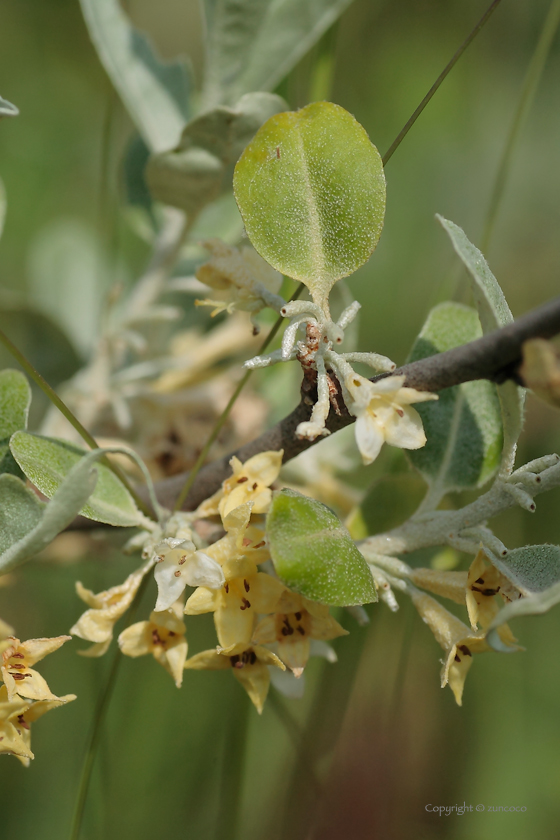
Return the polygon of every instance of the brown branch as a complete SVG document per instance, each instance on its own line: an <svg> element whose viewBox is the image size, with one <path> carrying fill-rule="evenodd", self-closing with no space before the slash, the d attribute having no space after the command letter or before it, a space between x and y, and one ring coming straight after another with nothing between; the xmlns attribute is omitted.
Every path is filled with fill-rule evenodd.
<svg viewBox="0 0 560 840"><path fill-rule="evenodd" d="M513 379L523 385L518 373L522 358L522 345L529 338L550 338L560 333L560 296L521 317L507 326L472 342L439 354L402 366L391 375L405 375L405 385L424 391L437 391L472 380L485 379L498 383ZM215 492L230 474L229 460L235 454L242 462L263 451L284 449L283 461L286 462L319 441L299 440L294 435L298 424L309 419L314 397L307 382L300 404L286 417L259 437L235 451L207 465L200 471L184 505L184 509L193 509ZM181 474L157 483L156 489L161 505L171 507L186 479L186 474ZM354 422L355 418L344 411L339 414L332 410L327 421L327 429L333 433ZM375 381L390 374L384 374L371 379Z"/></svg>

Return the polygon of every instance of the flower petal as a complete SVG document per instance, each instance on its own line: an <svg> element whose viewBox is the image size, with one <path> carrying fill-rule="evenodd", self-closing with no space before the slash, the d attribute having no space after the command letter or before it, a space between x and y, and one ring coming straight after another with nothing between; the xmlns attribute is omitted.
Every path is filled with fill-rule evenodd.
<svg viewBox="0 0 560 840"><path fill-rule="evenodd" d="M382 431L369 414L363 413L358 416L355 426L355 432L356 442L365 464L370 464L376 459L380 451L384 441L384 437Z"/></svg>

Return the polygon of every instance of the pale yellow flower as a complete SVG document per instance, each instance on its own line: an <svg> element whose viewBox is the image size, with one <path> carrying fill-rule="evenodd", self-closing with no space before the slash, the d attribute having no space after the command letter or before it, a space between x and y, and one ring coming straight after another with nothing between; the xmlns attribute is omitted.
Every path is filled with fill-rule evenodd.
<svg viewBox="0 0 560 840"><path fill-rule="evenodd" d="M66 641L71 640L70 636L64 636L33 639L22 642L18 638L11 637L7 640L11 643L2 653L1 676L6 686L8 698L11 701L18 696L36 700L59 700L59 698L51 692L45 680L32 666L62 646Z"/></svg>
<svg viewBox="0 0 560 840"><path fill-rule="evenodd" d="M453 571L425 568L414 568L409 576L410 580L416 585L433 593L449 599L455 602L464 605L466 602L467 590L467 571Z"/></svg>
<svg viewBox="0 0 560 840"><path fill-rule="evenodd" d="M125 629L118 637L118 643L123 654L132 657L136 657L152 653L154 657L168 672L173 678L177 687L181 687L188 646L185 637L186 627L181 618L183 607L181 602L176 602L172 607L163 611L152 611L149 620L136 623Z"/></svg>
<svg viewBox="0 0 560 840"><path fill-rule="evenodd" d="M275 654L263 647L257 645L239 650L235 649L228 653L215 650L207 650L195 655L185 663L185 669L208 670L222 670L231 669L238 680L247 692L257 710L261 715L269 688L270 682L269 665L273 665L285 671L285 666Z"/></svg>
<svg viewBox="0 0 560 840"><path fill-rule="evenodd" d="M301 677L310 655L310 643L312 639L326 641L348 633L331 615L327 606L312 602L300 595L286 590L279 599L275 614L266 616L259 621L253 634L253 643L260 645L276 643L279 657L293 672L295 677Z"/></svg>
<svg viewBox="0 0 560 840"><path fill-rule="evenodd" d="M349 411L357 418L355 426L356 442L365 464L372 463L377 457L384 442L396 447L407 449L417 449L425 446L426 438L420 416L416 410L409 406L414 403L438 399L437 395L404 387L405 376L389 376L374 383L353 372L344 379L346 402Z"/></svg>
<svg viewBox="0 0 560 840"><path fill-rule="evenodd" d="M421 617L433 633L437 641L446 653L441 673L441 683L442 687L449 684L458 705L462 705L462 697L466 676L471 666L473 654L491 650L486 641L483 633L476 634L461 621L447 610L437 601L429 595L411 588L411 594L412 600ZM505 644L509 643L508 636L499 628L498 633ZM519 649L511 644L512 650Z"/></svg>
<svg viewBox="0 0 560 840"><path fill-rule="evenodd" d="M244 463L234 456L230 461L233 475L224 481L219 491L201 505L197 511L197 515L202 518L219 513L223 520L234 509L249 502L253 502L252 514L258 514L267 513L272 497L270 486L278 477L282 463L283 450L262 452L249 459Z"/></svg>
<svg viewBox="0 0 560 840"><path fill-rule="evenodd" d="M153 567L155 560L151 556L141 567L127 577L123 583L96 594L84 588L80 581L76 583L77 595L91 607L79 619L71 629L70 633L83 639L94 643L91 647L78 652L82 655L92 657L102 656L107 650L113 637L114 625L129 608L145 575Z"/></svg>
<svg viewBox="0 0 560 840"><path fill-rule="evenodd" d="M35 702L22 701L18 696L12 701L7 700L7 687L3 685L0 689L0 753L10 753L15 755L25 766L29 766L30 760L35 757L30 747L31 737L31 724L52 709L68 703L76 699L76 695L71 694L52 699L39 700Z"/></svg>
<svg viewBox="0 0 560 840"><path fill-rule="evenodd" d="M239 250L218 239L211 239L202 243L211 254L211 259L196 270L195 277L218 294L212 299L197 300L195 304L214 306L212 317L224 310L230 313L237 309L257 313L266 306L272 306L277 312L286 302L278 296L283 277L251 248L246 246Z"/></svg>
<svg viewBox="0 0 560 840"><path fill-rule="evenodd" d="M497 568L490 563L483 549L480 549L469 569L466 593L466 603L471 624L474 629L479 623L484 630L489 627L500 608L495 596L499 594L506 600L511 601L520 597L520 593ZM503 633L509 633L512 642L515 641L507 625L503 625L501 629Z"/></svg>
<svg viewBox="0 0 560 840"><path fill-rule="evenodd" d="M182 594L187 585L193 587L202 585L212 588L219 588L224 583L224 574L219 564L204 551L197 550L195 544L189 539L166 538L155 546L157 561L154 575L158 588L158 596L155 608L158 612L169 609L172 605Z"/></svg>

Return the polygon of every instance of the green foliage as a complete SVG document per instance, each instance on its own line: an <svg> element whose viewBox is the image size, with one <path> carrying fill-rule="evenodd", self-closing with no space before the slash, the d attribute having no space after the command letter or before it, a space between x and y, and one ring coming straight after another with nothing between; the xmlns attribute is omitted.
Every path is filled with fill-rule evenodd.
<svg viewBox="0 0 560 840"><path fill-rule="evenodd" d="M521 547L510 552L505 558L493 558L493 562L523 594L523 597L506 605L498 614L490 626L488 633L488 643L497 650L507 650L498 636L497 628L504 623L521 616L543 614L560 602L560 546L546 544Z"/></svg>
<svg viewBox="0 0 560 840"><path fill-rule="evenodd" d="M19 113L19 109L14 105L8 101L0 97L0 118L7 116L17 116Z"/></svg>
<svg viewBox="0 0 560 840"><path fill-rule="evenodd" d="M189 116L190 81L187 67L179 62L164 65L154 54L148 40L131 25L118 0L80 0L83 14L98 55L140 133L152 151L160 151L171 148L175 145Z"/></svg>
<svg viewBox="0 0 560 840"><path fill-rule="evenodd" d="M146 169L146 179L153 198L186 211L187 215L194 215L212 200L218 197L227 183L226 177L230 169L263 122L286 107L286 103L278 96L266 93L251 93L242 97L234 108L219 107L198 117L190 122L183 132L180 143L176 149L152 156Z"/></svg>
<svg viewBox="0 0 560 840"><path fill-rule="evenodd" d="M267 522L267 538L272 559L278 576L287 586L314 601L335 606L360 605L378 600L370 571L365 560L356 547L347 530L333 512L323 504L290 489L285 489L274 494Z"/></svg>
<svg viewBox="0 0 560 840"><path fill-rule="evenodd" d="M360 506L361 517L368 535L376 534L396 527L412 516L420 504L426 492L426 486L420 476L414 473L399 473L385 475L378 479L369 489Z"/></svg>
<svg viewBox="0 0 560 840"><path fill-rule="evenodd" d="M494 385L482 380L462 384L440 392L438 401L414 406L422 418L427 438L426 447L408 453L413 464L421 473L430 486L430 492L437 499L450 491L482 486L494 473L499 466L502 441L502 431L500 409ZM456 347L480 337L481 327L475 310L457 303L443 303L433 309L412 349L409 361L415 361Z"/></svg>
<svg viewBox="0 0 560 840"><path fill-rule="evenodd" d="M92 468L91 460L83 459L80 463L76 464L59 486L51 502L45 505L15 476L6 475L0 476L0 572L5 573L29 559L42 550L73 521L94 489L97 478L97 470Z"/></svg>
<svg viewBox="0 0 560 840"><path fill-rule="evenodd" d="M16 475L21 475L19 468L14 460L9 448L9 439L14 432L26 429L31 399L31 390L25 375L17 370L7 369L0 372L0 473L12 473Z"/></svg>
<svg viewBox="0 0 560 840"><path fill-rule="evenodd" d="M307 285L316 303L324 304L335 281L352 273L369 258L381 235L385 208L385 180L380 156L361 125L339 105L318 101L298 111L283 113L271 118L259 131L238 162L234 176L234 192L250 239L255 248L273 267Z"/></svg>
<svg viewBox="0 0 560 840"><path fill-rule="evenodd" d="M103 450L86 451L65 441L30 434L23 432L17 432L10 441L10 448L15 459L27 477L48 499L53 497L67 475L87 456L87 465L106 456ZM141 524L143 516L136 506L129 492L113 472L103 462L96 465L98 478L95 488L87 504L79 508L79 513L89 519L117 526L132 526Z"/></svg>
<svg viewBox="0 0 560 840"><path fill-rule="evenodd" d="M484 334L500 328L514 321L502 290L490 269L483 255L468 239L462 229L453 223L438 215L436 217L448 234L455 250L468 270L472 280L473 294ZM504 441L502 457L502 469L507 473L511 472L514 464L517 442L523 426L523 415L525 396L525 391L517 386L511 380L497 387L503 419Z"/></svg>
<svg viewBox="0 0 560 840"><path fill-rule="evenodd" d="M257 90L272 90L352 2L352 0L246 0L241 3L237 0L204 0L208 27L208 58L204 90L204 100L206 107L221 103L230 104L247 92Z"/></svg>

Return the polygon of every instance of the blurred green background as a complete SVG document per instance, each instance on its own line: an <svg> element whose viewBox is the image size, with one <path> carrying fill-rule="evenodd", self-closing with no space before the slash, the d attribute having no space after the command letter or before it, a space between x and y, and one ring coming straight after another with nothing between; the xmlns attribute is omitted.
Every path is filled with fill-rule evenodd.
<svg viewBox="0 0 560 840"><path fill-rule="evenodd" d="M352 635L337 641L338 665L309 664L305 700L287 701L274 695L259 719L234 680L220 673L189 673L180 692L152 660L126 660L121 668L95 770L83 838L228 837L228 816L241 807L239 838L249 840L318 837L513 840L557 838L560 819L560 668L552 645L560 630L560 610L517 624L525 654L478 657L467 679L463 709L456 708L451 692L439 689L439 648L406 602L395 616L382 604L370 608L370 628L361 628L346 614L340 618ZM76 0L3 0L0 94L19 106L21 115L0 125L0 171L8 196L8 215L0 249L0 323L56 385L78 368L80 351L39 315L32 323L21 311L39 296L44 311L49 291L41 285L42 247L53 236L83 244L83 261L92 260L92 239L117 260L124 278L138 274L148 251L124 221L122 158L133 129L109 84L90 43ZM543 0L503 2L387 166L388 210L382 241L370 262L349 283L362 305L360 349L375 349L402 363L431 306L449 297L466 301L466 281L434 216L437 211L462 226L473 241L480 242L497 165L519 97L521 84L550 3ZM356 0L321 46L304 59L280 88L294 108L313 98L321 55L332 48L335 60L331 98L354 114L383 153L487 4L481 1L417 0ZM516 316L558 294L560 270L560 43L557 37L517 150L488 257ZM58 840L67 836L86 739L97 694L105 682L110 662L78 658L74 641L44 663L42 671L56 693L76 692L79 700L35 725L32 744L37 757L28 770L11 757L0 758L0 804L4 836ZM77 578L96 591L121 581L136 563L105 547L96 557L73 563L45 559L19 570L12 585L0 590L0 613L24 638L65 633L81 612L73 584ZM200 21L195 0L135 0L127 5L138 26L150 30L164 56L187 51L200 75ZM509 547L546 541L560 543L559 490L539 497L535 515L515 508L496 523L496 532ZM560 414L530 397L518 463L560 449ZM526 806L524 813L471 813L438 817L424 806L473 804ZM192 653L215 644L211 622L199 619L187 625ZM230 781L237 768L244 767L245 780L239 792ZM151 590L139 614L150 608ZM315 760L318 784L308 767ZM381 474L385 459L369 475Z"/></svg>

